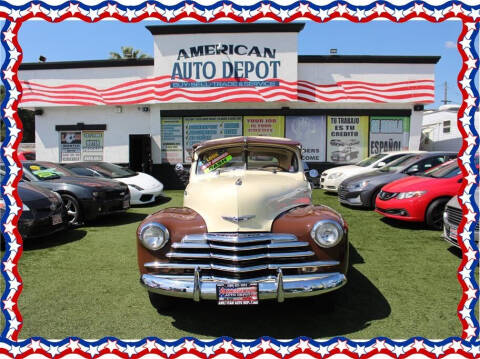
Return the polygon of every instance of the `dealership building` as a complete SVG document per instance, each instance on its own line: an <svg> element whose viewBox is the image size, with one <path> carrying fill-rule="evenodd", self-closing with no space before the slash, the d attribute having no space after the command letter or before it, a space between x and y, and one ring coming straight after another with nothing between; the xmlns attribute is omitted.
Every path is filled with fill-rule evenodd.
<svg viewBox="0 0 480 359"><path fill-rule="evenodd" d="M59 162L86 161L104 161L128 165L133 169L152 173L169 187L175 186L174 164L190 162L192 145L208 139L233 136L277 136L291 138L302 142L304 158L311 167L322 169L338 164L356 162L372 154L385 151L419 148L424 104L434 103L434 71L440 57L426 56L298 55L298 35L305 25L300 23L284 24L261 23L253 24L170 25L148 26L144 36L153 36L154 58L141 59L24 63L20 66L19 75L22 85L21 107L36 110L35 144L37 159Z"/></svg>

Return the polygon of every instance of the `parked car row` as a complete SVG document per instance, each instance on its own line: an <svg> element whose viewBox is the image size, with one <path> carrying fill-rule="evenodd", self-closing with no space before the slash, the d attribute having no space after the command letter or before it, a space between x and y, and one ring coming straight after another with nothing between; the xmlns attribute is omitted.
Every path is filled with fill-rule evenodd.
<svg viewBox="0 0 480 359"><path fill-rule="evenodd" d="M18 192L23 204L23 208L18 227L23 238L31 238L45 236L73 226L78 226L101 216L126 211L133 204L153 203L161 194L164 186L156 179L146 174L134 172L128 169L108 163L97 162L77 163L65 165L42 161L22 161L23 169L23 175L18 187ZM3 199L0 203L1 216L3 216L5 205ZM6 175L3 163L0 167L0 175ZM132 192L134 196L132 201Z"/></svg>

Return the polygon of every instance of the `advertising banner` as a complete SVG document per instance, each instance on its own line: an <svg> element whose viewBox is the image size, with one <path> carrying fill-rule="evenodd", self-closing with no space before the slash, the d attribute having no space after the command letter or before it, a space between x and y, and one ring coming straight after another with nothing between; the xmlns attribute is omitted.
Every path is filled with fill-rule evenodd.
<svg viewBox="0 0 480 359"><path fill-rule="evenodd" d="M204 117L184 117L183 121L184 131L184 162L191 162L192 146L197 143L213 139L220 138L238 136L242 135L242 116L206 116Z"/></svg>
<svg viewBox="0 0 480 359"><path fill-rule="evenodd" d="M161 159L162 163L171 163L169 164L183 163L183 137L182 118L161 118L161 149L162 157Z"/></svg>
<svg viewBox="0 0 480 359"><path fill-rule="evenodd" d="M298 141L302 144L302 154L303 160L310 162L324 162L326 157L325 155L326 135L326 116L286 116L286 137Z"/></svg>
<svg viewBox="0 0 480 359"><path fill-rule="evenodd" d="M104 136L104 131L82 131L82 161L103 161Z"/></svg>
<svg viewBox="0 0 480 359"><path fill-rule="evenodd" d="M368 156L368 116L328 116L327 121L327 161L339 163L354 163Z"/></svg>
<svg viewBox="0 0 480 359"><path fill-rule="evenodd" d="M369 146L370 154L374 154L391 151L408 150L410 117L383 117L375 116L370 118L370 141Z"/></svg>
<svg viewBox="0 0 480 359"><path fill-rule="evenodd" d="M60 132L60 162L72 162L81 160L81 131L72 131L70 132Z"/></svg>
<svg viewBox="0 0 480 359"><path fill-rule="evenodd" d="M284 116L244 116L244 136L263 136L284 137L285 127L285 120Z"/></svg>

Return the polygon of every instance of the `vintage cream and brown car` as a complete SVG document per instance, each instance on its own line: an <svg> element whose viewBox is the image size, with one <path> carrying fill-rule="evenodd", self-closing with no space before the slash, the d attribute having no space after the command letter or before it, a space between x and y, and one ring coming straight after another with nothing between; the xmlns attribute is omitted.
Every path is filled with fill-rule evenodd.
<svg viewBox="0 0 480 359"><path fill-rule="evenodd" d="M174 297L190 298L194 300L217 300L218 304L257 304L258 300L271 299L283 302L285 298L311 296L333 291L345 284L348 259L347 225L339 214L326 206L312 204L310 186L303 171L300 143L288 139L268 137L234 137L208 141L194 146L189 182L184 195L184 207L164 209L147 217L138 227L138 261L142 284L147 288L152 302L157 308L167 306Z"/></svg>

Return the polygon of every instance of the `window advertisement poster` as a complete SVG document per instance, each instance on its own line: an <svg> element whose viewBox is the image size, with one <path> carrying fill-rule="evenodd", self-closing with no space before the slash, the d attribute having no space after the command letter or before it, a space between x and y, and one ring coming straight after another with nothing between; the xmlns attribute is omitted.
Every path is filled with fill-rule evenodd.
<svg viewBox="0 0 480 359"><path fill-rule="evenodd" d="M167 163L174 164L183 162L183 131L182 118L161 118L161 143L162 163Z"/></svg>
<svg viewBox="0 0 480 359"><path fill-rule="evenodd" d="M338 163L353 163L362 160L368 156L368 126L369 116L327 116L327 161Z"/></svg>
<svg viewBox="0 0 480 359"><path fill-rule="evenodd" d="M325 162L326 128L326 116L287 116L285 124L286 128L286 137L298 141L302 144L302 155L304 161L311 162Z"/></svg>
<svg viewBox="0 0 480 359"><path fill-rule="evenodd" d="M237 136L242 136L242 116L206 116L204 117L183 117L184 135L184 141L185 145L184 152L184 161L187 163L191 162L192 148L194 144L213 139Z"/></svg>
<svg viewBox="0 0 480 359"><path fill-rule="evenodd" d="M375 154L384 152L406 150L408 149L409 136L410 118L408 117L386 117L372 116L370 119L370 141L369 146L370 154Z"/></svg>
<svg viewBox="0 0 480 359"><path fill-rule="evenodd" d="M82 161L103 161L104 137L104 131L82 131Z"/></svg>
<svg viewBox="0 0 480 359"><path fill-rule="evenodd" d="M81 160L81 131L72 131L68 132L60 132L60 162L72 162Z"/></svg>
<svg viewBox="0 0 480 359"><path fill-rule="evenodd" d="M244 136L263 136L284 137L285 129L285 116L244 116Z"/></svg>

